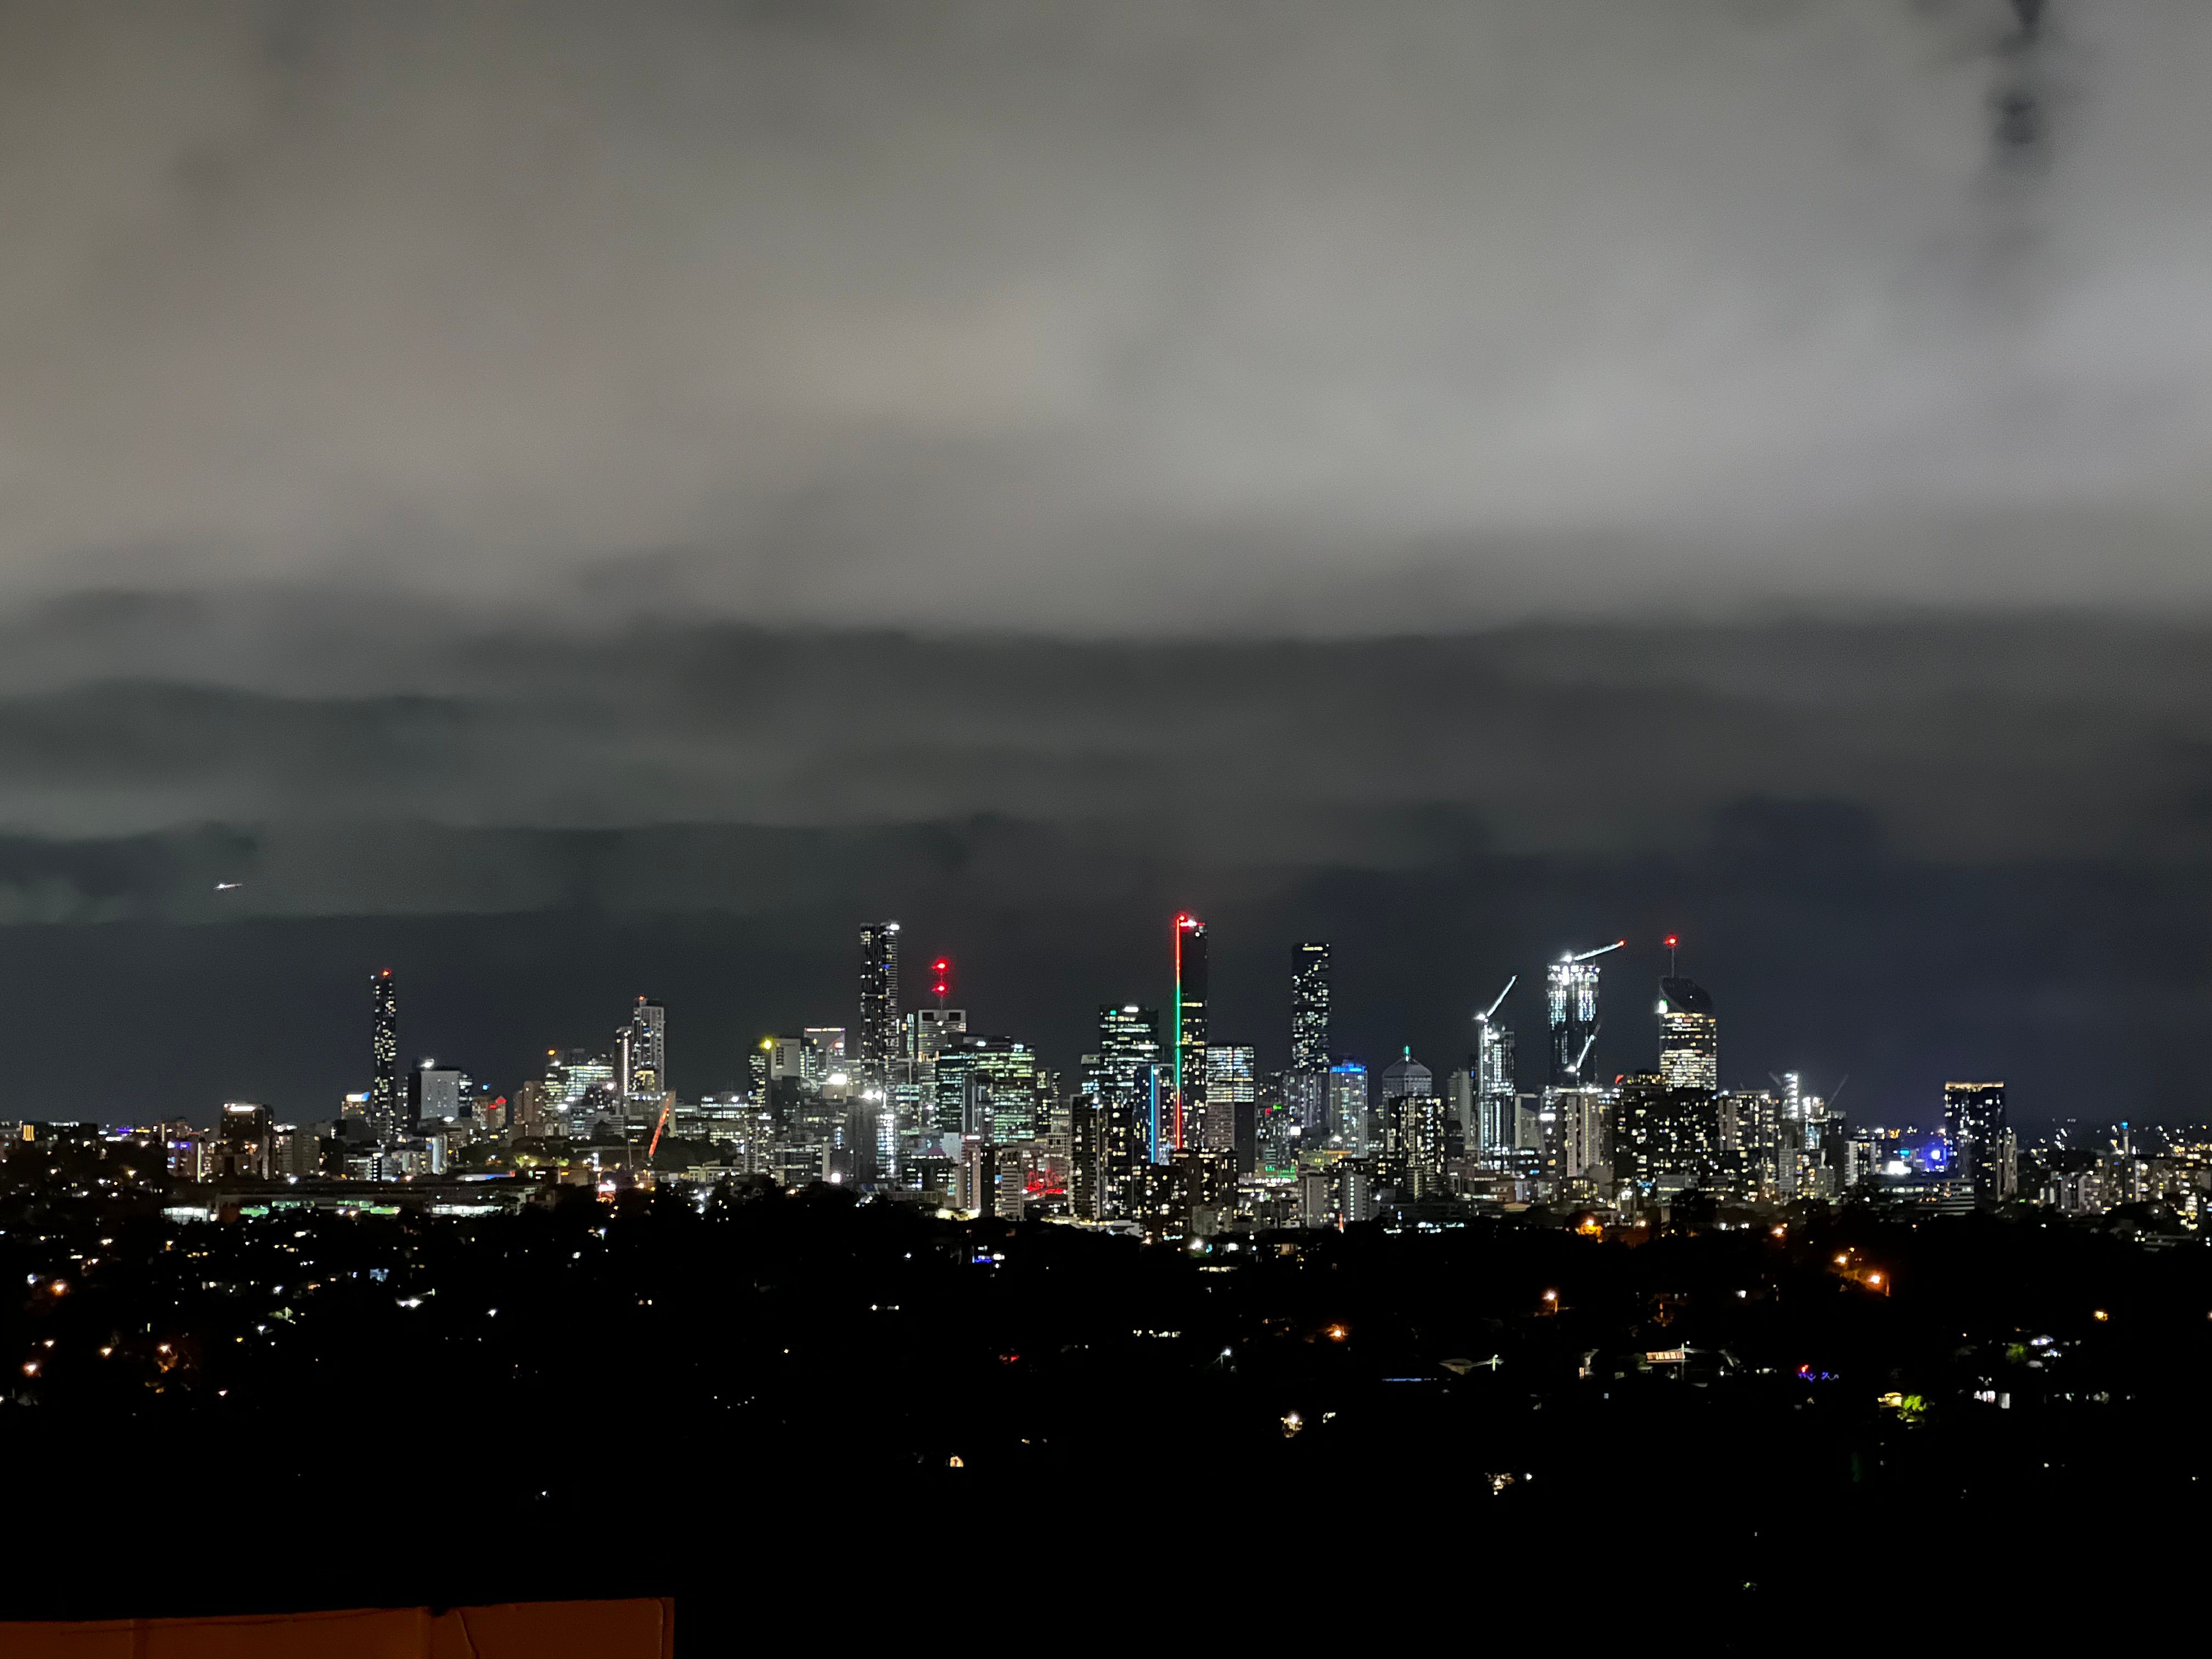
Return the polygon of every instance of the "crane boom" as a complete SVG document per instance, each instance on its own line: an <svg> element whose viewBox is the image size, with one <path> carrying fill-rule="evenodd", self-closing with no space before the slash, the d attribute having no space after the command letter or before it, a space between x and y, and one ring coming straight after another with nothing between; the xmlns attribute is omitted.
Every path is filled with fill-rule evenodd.
<svg viewBox="0 0 2212 1659"><path fill-rule="evenodd" d="M1624 947L1626 942L1623 939L1605 946L1571 957L1570 961L1576 963L1584 962Z"/></svg>
<svg viewBox="0 0 2212 1659"><path fill-rule="evenodd" d="M1488 1009L1478 1017L1478 1023L1487 1024L1495 1014L1507 995L1517 981L1517 974L1511 976Z"/></svg>

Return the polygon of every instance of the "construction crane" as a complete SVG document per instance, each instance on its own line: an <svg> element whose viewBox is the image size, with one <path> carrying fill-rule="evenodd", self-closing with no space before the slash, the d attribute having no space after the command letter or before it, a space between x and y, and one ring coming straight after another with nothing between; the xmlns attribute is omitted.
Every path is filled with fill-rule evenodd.
<svg viewBox="0 0 2212 1659"><path fill-rule="evenodd" d="M1487 1024L1494 1016L1517 981L1517 974L1511 976L1488 1009L1475 1017L1479 1024Z"/></svg>
<svg viewBox="0 0 2212 1659"><path fill-rule="evenodd" d="M1586 962L1626 946L1626 940L1621 939L1602 947L1570 957L1568 960L1572 963Z"/></svg>

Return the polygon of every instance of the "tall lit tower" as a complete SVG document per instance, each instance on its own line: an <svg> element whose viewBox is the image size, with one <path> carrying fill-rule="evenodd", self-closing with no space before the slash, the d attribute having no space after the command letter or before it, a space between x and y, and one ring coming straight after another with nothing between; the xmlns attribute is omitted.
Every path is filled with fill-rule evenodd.
<svg viewBox="0 0 2212 1659"><path fill-rule="evenodd" d="M1308 941L1294 947L1291 1007L1291 1067L1297 1071L1325 1071L1329 1064L1330 981L1330 945L1326 942Z"/></svg>
<svg viewBox="0 0 2212 1659"><path fill-rule="evenodd" d="M1710 1091L1718 1089L1717 1020L1709 993L1687 977L1671 975L1660 979L1661 998L1657 1009L1659 1022L1659 1076L1668 1090L1691 1089Z"/></svg>
<svg viewBox="0 0 2212 1659"><path fill-rule="evenodd" d="M636 999L627 1029L630 1092L640 1097L657 1097L668 1088L665 1075L665 1012L664 1005L641 995Z"/></svg>
<svg viewBox="0 0 2212 1659"><path fill-rule="evenodd" d="M876 1083L886 1080L902 1048L899 995L899 922L894 921L863 925L860 930L860 972L857 1060L863 1077Z"/></svg>
<svg viewBox="0 0 2212 1659"><path fill-rule="evenodd" d="M1476 1016L1477 1041L1472 1090L1476 1098L1478 1153L1486 1157L1513 1150L1516 1139L1516 1045L1513 1027L1497 1016L1518 978L1512 975L1487 1010Z"/></svg>
<svg viewBox="0 0 2212 1659"><path fill-rule="evenodd" d="M1625 945L1625 939L1590 951L1566 955L1547 969L1550 1038L1549 1083L1555 1087L1575 1087L1585 1081L1585 1067L1600 1028L1599 970L1594 959Z"/></svg>
<svg viewBox="0 0 2212 1659"><path fill-rule="evenodd" d="M399 1139L404 1129L399 1083L396 986L391 969L378 969L372 976L372 1077L368 1115L372 1133L378 1146L386 1146Z"/></svg>
<svg viewBox="0 0 2212 1659"><path fill-rule="evenodd" d="M1206 1053L1207 938L1206 923L1186 913L1175 918L1174 1085L1175 1095L1174 1145L1176 1150L1197 1147L1206 1097L1208 1065Z"/></svg>

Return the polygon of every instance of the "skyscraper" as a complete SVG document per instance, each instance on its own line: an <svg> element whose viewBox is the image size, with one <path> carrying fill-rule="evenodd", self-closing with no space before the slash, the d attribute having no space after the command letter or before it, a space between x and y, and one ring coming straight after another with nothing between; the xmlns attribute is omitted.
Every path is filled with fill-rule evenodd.
<svg viewBox="0 0 2212 1659"><path fill-rule="evenodd" d="M1709 994L1689 978L1670 975L1660 979L1661 998L1657 1009L1660 1026L1658 1075L1666 1089L1718 1089L1717 1023Z"/></svg>
<svg viewBox="0 0 2212 1659"><path fill-rule="evenodd" d="M1293 955L1291 1042L1291 1068L1299 1071L1325 1071L1329 1064L1330 985L1330 945L1325 942L1309 941L1296 945Z"/></svg>
<svg viewBox="0 0 2212 1659"><path fill-rule="evenodd" d="M1401 1050L1401 1057L1385 1068L1381 1076L1381 1093L1384 1101L1414 1097L1433 1096L1433 1074L1427 1066L1413 1059L1408 1046Z"/></svg>
<svg viewBox="0 0 2212 1659"><path fill-rule="evenodd" d="M1197 1148L1204 1114L1207 1071L1207 938L1206 923L1186 913L1175 918L1175 1022L1173 1065L1174 1121L1172 1134L1174 1149Z"/></svg>
<svg viewBox="0 0 2212 1659"><path fill-rule="evenodd" d="M1332 1066L1328 1073L1328 1127L1331 1146L1358 1158L1370 1151L1368 1075L1365 1067L1357 1060L1341 1060Z"/></svg>
<svg viewBox="0 0 2212 1659"><path fill-rule="evenodd" d="M902 1036L900 1027L899 923L892 921L862 926L860 932L860 972L857 1060L863 1077L879 1083L888 1077L895 1062L902 1058Z"/></svg>
<svg viewBox="0 0 2212 1659"><path fill-rule="evenodd" d="M640 995L636 1000L628 1024L630 1091L636 1096L657 1098L668 1088L665 1073L665 1009L660 1003Z"/></svg>
<svg viewBox="0 0 2212 1659"><path fill-rule="evenodd" d="M403 1120L398 1056L398 1049L396 987L392 970L386 968L372 975L372 1082L369 1095L369 1120L373 1138L378 1146L386 1146L400 1138L405 1127Z"/></svg>
<svg viewBox="0 0 2212 1659"><path fill-rule="evenodd" d="M1549 1081L1553 1087L1576 1087L1585 1080L1589 1060L1600 1029L1599 971L1595 958L1622 947L1623 940L1581 954L1569 954L1547 967L1547 990L1550 1041Z"/></svg>
<svg viewBox="0 0 2212 1659"><path fill-rule="evenodd" d="M1945 1131L1954 1147L1959 1175L1970 1182L1977 1200L1994 1200L2010 1196L2014 1184L2011 1146L2007 1119L2004 1084L2001 1082L1947 1082L1944 1091Z"/></svg>
<svg viewBox="0 0 2212 1659"><path fill-rule="evenodd" d="M1496 1017L1494 1011L1479 1019L1474 1083L1476 1102L1475 1152L1492 1161L1516 1148L1516 1050L1513 1027Z"/></svg>
<svg viewBox="0 0 2212 1659"><path fill-rule="evenodd" d="M1208 1048L1205 1120L1201 1130L1201 1146L1207 1152L1237 1152L1241 1161L1250 1147L1257 1092L1253 1047L1225 1044Z"/></svg>

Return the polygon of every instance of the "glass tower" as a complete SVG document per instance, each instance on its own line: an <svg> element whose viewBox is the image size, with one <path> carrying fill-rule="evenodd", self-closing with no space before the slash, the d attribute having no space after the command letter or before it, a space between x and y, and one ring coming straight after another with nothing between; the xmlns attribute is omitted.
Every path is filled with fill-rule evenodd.
<svg viewBox="0 0 2212 1659"><path fill-rule="evenodd" d="M627 1030L629 1062L629 1091L635 1096L657 1097L665 1091L665 1012L664 1005L641 996L636 999Z"/></svg>
<svg viewBox="0 0 2212 1659"><path fill-rule="evenodd" d="M1661 996L1657 1010L1660 1025L1659 1076L1666 1089L1718 1090L1717 1021L1709 994L1690 978L1669 975L1660 979Z"/></svg>
<svg viewBox="0 0 2212 1659"><path fill-rule="evenodd" d="M1206 923L1186 913L1175 918L1175 1007L1172 1145L1176 1150L1198 1147L1206 1102L1207 1070L1207 937Z"/></svg>
<svg viewBox="0 0 2212 1659"><path fill-rule="evenodd" d="M1294 948L1291 1034L1291 1068L1298 1071L1325 1071L1329 1064L1330 981L1330 946L1327 942L1301 942Z"/></svg>
<svg viewBox="0 0 2212 1659"><path fill-rule="evenodd" d="M903 1048L899 1002L899 922L891 921L862 926L860 936L861 954L857 1061L864 1077L878 1083L888 1078Z"/></svg>

